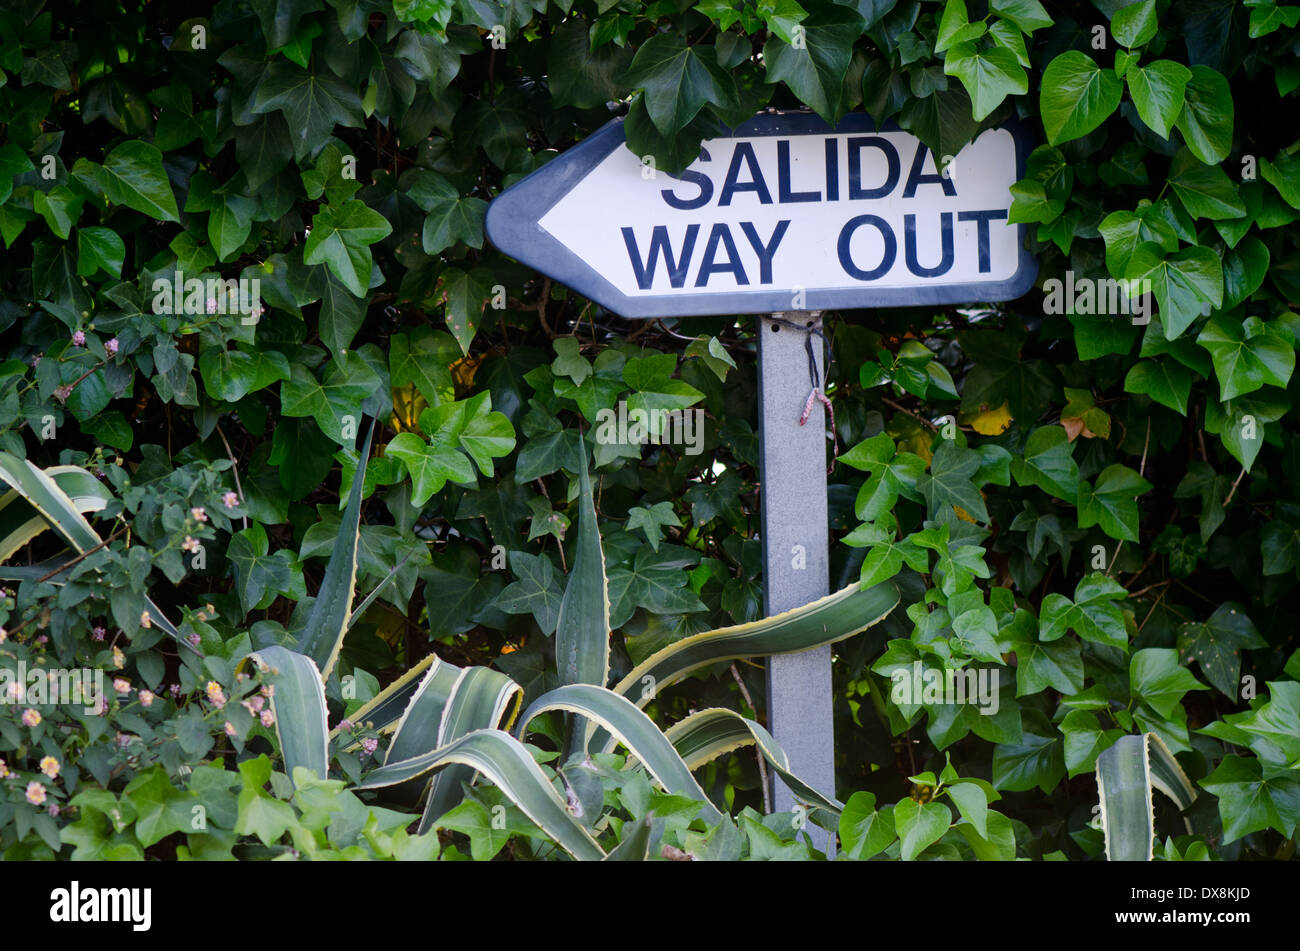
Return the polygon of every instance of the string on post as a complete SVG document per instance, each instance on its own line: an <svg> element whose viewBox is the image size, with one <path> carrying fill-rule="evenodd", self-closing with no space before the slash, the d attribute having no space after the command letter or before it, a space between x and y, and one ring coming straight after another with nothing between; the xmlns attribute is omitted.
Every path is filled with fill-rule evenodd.
<svg viewBox="0 0 1300 951"><path fill-rule="evenodd" d="M809 375L811 389L799 419L799 425L804 426L811 415L814 403L819 402L824 406L828 415L833 442L833 454L828 470L828 474L833 472L838 454L838 440L835 424L833 405L824 391L813 342L814 335L821 340L829 359L829 346L822 329L820 319L807 326L773 315L771 319L782 325L805 333L805 346L808 357Z"/></svg>

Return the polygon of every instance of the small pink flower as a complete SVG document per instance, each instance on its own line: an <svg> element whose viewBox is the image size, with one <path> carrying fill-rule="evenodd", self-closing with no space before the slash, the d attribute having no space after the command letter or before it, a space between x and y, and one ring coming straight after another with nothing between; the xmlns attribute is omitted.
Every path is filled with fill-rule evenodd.
<svg viewBox="0 0 1300 951"><path fill-rule="evenodd" d="M267 698L274 698L275 688L273 684L266 684L261 689L261 694Z"/></svg>
<svg viewBox="0 0 1300 951"><path fill-rule="evenodd" d="M373 737L363 739L361 744L364 751L367 755L373 755L377 748L378 744L378 739Z"/></svg>
<svg viewBox="0 0 1300 951"><path fill-rule="evenodd" d="M8 633L4 627L0 627L0 644L3 644L7 639Z"/></svg>
<svg viewBox="0 0 1300 951"><path fill-rule="evenodd" d="M106 629L102 626L95 626L92 630L92 636L95 641L100 642L104 641L106 634Z"/></svg>
<svg viewBox="0 0 1300 951"><path fill-rule="evenodd" d="M215 298L208 298L205 303L205 309L207 314L211 315L217 313L218 303Z"/></svg>
<svg viewBox="0 0 1300 951"><path fill-rule="evenodd" d="M23 723L30 728L36 727L41 721L41 714L33 708L29 708L24 711L21 718Z"/></svg>
<svg viewBox="0 0 1300 951"><path fill-rule="evenodd" d="M72 391L72 386L67 384L57 386L52 395L62 404L66 402Z"/></svg>
<svg viewBox="0 0 1300 951"><path fill-rule="evenodd" d="M238 732L232 723L227 720L224 725L224 729L227 735L231 737L236 737Z"/></svg>
<svg viewBox="0 0 1300 951"><path fill-rule="evenodd" d="M187 639L192 646L198 647L201 642L201 638L200 634L196 632L192 632L187 637Z"/></svg>
<svg viewBox="0 0 1300 951"><path fill-rule="evenodd" d="M26 798L29 803L33 805L41 805L46 800L46 789L40 782L32 781L26 786Z"/></svg>
<svg viewBox="0 0 1300 951"><path fill-rule="evenodd" d="M59 774L61 766L58 760L52 756L46 755L40 762L39 767L41 772L51 779L55 779Z"/></svg>
<svg viewBox="0 0 1300 951"><path fill-rule="evenodd" d="M169 686L169 692L173 698L179 697L180 693L180 686L177 684L173 684Z"/></svg>
<svg viewBox="0 0 1300 951"><path fill-rule="evenodd" d="M59 806L55 803L48 804L47 811L51 817L57 817L60 812Z"/></svg>
<svg viewBox="0 0 1300 951"><path fill-rule="evenodd" d="M269 710L263 710L260 715L260 721L263 726L269 728L274 725L275 721L273 713Z"/></svg>
<svg viewBox="0 0 1300 951"><path fill-rule="evenodd" d="M254 695L249 702L251 708L251 712L258 713L262 710L265 704L265 698L260 695Z"/></svg>
<svg viewBox="0 0 1300 951"><path fill-rule="evenodd" d="M34 368L38 367L43 358L43 354L38 354L32 358L32 367Z"/></svg>
<svg viewBox="0 0 1300 951"><path fill-rule="evenodd" d="M117 669L122 669L125 664L125 658L123 653L119 647L114 646L112 650L112 654L114 666Z"/></svg>
<svg viewBox="0 0 1300 951"><path fill-rule="evenodd" d="M144 610L141 615L140 622L140 627L147 629L151 628L152 624L151 619L150 612Z"/></svg>
<svg viewBox="0 0 1300 951"><path fill-rule="evenodd" d="M147 708L151 706L156 696L150 691L146 689L139 690L138 697L139 701L142 706Z"/></svg>
<svg viewBox="0 0 1300 951"><path fill-rule="evenodd" d="M35 644L42 645L48 642L49 639L47 635L38 635L35 639Z"/></svg>
<svg viewBox="0 0 1300 951"><path fill-rule="evenodd" d="M349 731L354 727L349 719L342 719L337 726L337 729L341 731Z"/></svg>
<svg viewBox="0 0 1300 951"><path fill-rule="evenodd" d="M216 681L209 681L205 688L206 695L211 703L218 707L224 706L226 702L226 697L221 686Z"/></svg>
<svg viewBox="0 0 1300 951"><path fill-rule="evenodd" d="M120 732L115 735L119 746L124 748L129 745L133 735Z"/></svg>
<svg viewBox="0 0 1300 951"><path fill-rule="evenodd" d="M227 491L222 498L223 505L229 509L234 509L239 503L239 499L235 492L231 491Z"/></svg>
<svg viewBox="0 0 1300 951"><path fill-rule="evenodd" d="M104 343L106 353L110 356L113 356L117 354L119 347L119 343L116 337L113 337Z"/></svg>
<svg viewBox="0 0 1300 951"><path fill-rule="evenodd" d="M198 522L202 523L207 521L207 516L204 507L193 507L191 510L191 516Z"/></svg>
<svg viewBox="0 0 1300 951"><path fill-rule="evenodd" d="M197 553L201 547L200 542L187 534L181 546L182 550L194 553Z"/></svg>
<svg viewBox="0 0 1300 951"><path fill-rule="evenodd" d="M123 678L115 678L113 682L115 691L119 694L128 694L131 689L129 682Z"/></svg>
<svg viewBox="0 0 1300 951"><path fill-rule="evenodd" d="M76 330L72 336L72 342L75 346L80 347L84 346L86 338L84 332L80 330Z"/></svg>
<svg viewBox="0 0 1300 951"><path fill-rule="evenodd" d="M0 779L6 778L11 774L4 760L0 758Z"/></svg>

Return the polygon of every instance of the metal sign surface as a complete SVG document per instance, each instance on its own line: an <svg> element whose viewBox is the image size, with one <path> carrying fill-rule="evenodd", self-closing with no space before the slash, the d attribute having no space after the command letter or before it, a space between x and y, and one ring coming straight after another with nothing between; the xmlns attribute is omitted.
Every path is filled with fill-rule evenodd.
<svg viewBox="0 0 1300 951"><path fill-rule="evenodd" d="M1007 224L1011 185L1021 177L1031 144L1018 125L988 130L954 156L935 158L917 137L888 124L879 132L866 114L849 114L834 129L812 114L755 116L728 136L705 140L700 157L677 178L653 169L625 147L622 120L615 120L502 193L489 207L486 226L489 239L501 250L624 317L639 318L966 303L1013 299L1034 284L1038 265L1025 246L1025 226Z"/></svg>

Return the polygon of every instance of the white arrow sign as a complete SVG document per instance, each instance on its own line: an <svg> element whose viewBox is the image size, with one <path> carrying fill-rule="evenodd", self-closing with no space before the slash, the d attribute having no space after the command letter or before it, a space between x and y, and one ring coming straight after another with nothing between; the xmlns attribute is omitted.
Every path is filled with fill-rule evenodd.
<svg viewBox="0 0 1300 951"><path fill-rule="evenodd" d="M704 141L700 156L681 176L668 176L624 147L621 121L613 122L499 196L488 211L487 232L498 248L627 317L747 313L1002 300L1020 296L1033 284L1037 266L1025 247L1023 227L1008 224L1011 185L1021 177L1028 144L1016 128L989 129L955 156L934 157L916 136L896 130L875 131L867 115L849 115L833 130L812 115L757 116L730 136Z"/></svg>

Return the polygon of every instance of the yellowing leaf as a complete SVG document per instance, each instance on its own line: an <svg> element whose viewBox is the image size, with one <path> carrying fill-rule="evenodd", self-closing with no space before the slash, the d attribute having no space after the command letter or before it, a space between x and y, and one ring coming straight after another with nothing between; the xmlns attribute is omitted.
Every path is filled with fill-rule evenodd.
<svg viewBox="0 0 1300 951"><path fill-rule="evenodd" d="M982 435L995 436L1004 432L1009 426L1012 420L1008 404L1004 403L993 410L983 406L978 413L971 417L963 419L963 423L969 423L976 432Z"/></svg>
<svg viewBox="0 0 1300 951"><path fill-rule="evenodd" d="M479 356L469 356L461 358L449 366L458 393L468 391L472 386L477 371L487 353Z"/></svg>
<svg viewBox="0 0 1300 951"><path fill-rule="evenodd" d="M959 506L955 505L953 507L959 519L974 524L978 524L977 520L973 517L964 509Z"/></svg>
<svg viewBox="0 0 1300 951"><path fill-rule="evenodd" d="M419 432L418 419L422 411L428 406L427 402L412 383L392 389L393 412L390 422L394 430L399 433L407 431Z"/></svg>

